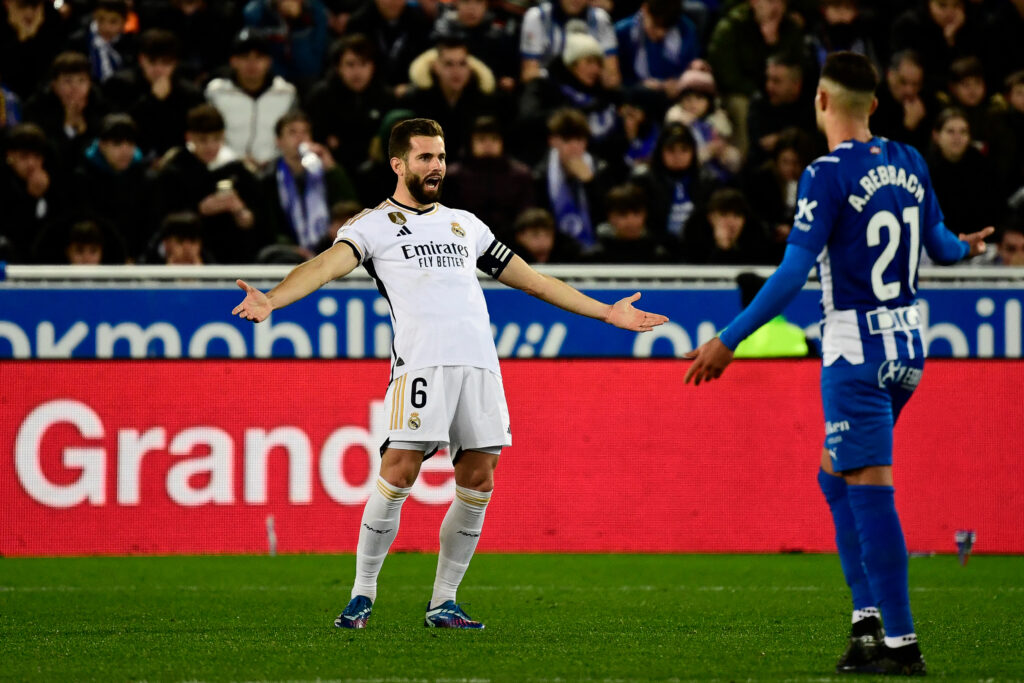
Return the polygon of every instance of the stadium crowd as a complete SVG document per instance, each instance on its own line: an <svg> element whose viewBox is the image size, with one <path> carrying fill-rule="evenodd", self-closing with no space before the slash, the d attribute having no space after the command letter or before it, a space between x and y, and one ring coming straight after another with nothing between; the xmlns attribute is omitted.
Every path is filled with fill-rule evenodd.
<svg viewBox="0 0 1024 683"><path fill-rule="evenodd" d="M926 157L948 228L957 234L997 225L992 263L1024 264L1024 0L539 0L68 0L4 0L0 32L0 123L4 162L0 167L0 259L15 263L296 263L327 247L341 223L392 194L395 180L386 156L389 131L399 121L420 116L438 120L445 130L449 165L443 202L476 213L528 262L778 264L792 222L799 178L808 161L827 152L812 107L818 72L829 51L854 50L871 58L882 77L872 132L913 145Z"/></svg>

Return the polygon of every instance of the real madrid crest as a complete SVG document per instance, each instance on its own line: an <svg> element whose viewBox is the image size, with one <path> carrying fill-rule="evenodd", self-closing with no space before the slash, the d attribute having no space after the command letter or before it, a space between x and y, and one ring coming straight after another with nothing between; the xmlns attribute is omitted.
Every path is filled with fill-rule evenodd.
<svg viewBox="0 0 1024 683"><path fill-rule="evenodd" d="M421 425L420 417L417 412L411 413L408 421L408 425L410 429L414 430L418 429Z"/></svg>
<svg viewBox="0 0 1024 683"><path fill-rule="evenodd" d="M458 222L451 222L451 229L454 234L460 237L465 237L466 234L464 229L460 226Z"/></svg>
<svg viewBox="0 0 1024 683"><path fill-rule="evenodd" d="M407 220L405 216L400 212L390 212L388 215L389 219L395 224L400 225L406 224Z"/></svg>

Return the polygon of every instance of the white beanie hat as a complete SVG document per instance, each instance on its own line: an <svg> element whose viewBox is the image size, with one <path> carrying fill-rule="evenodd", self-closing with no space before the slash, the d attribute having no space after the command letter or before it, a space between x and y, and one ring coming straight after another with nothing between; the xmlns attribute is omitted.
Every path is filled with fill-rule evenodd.
<svg viewBox="0 0 1024 683"><path fill-rule="evenodd" d="M580 59L587 57L603 57L604 55L602 48L596 39L588 33L583 33L573 32L566 35L564 47L562 53L562 60L566 66L571 66Z"/></svg>

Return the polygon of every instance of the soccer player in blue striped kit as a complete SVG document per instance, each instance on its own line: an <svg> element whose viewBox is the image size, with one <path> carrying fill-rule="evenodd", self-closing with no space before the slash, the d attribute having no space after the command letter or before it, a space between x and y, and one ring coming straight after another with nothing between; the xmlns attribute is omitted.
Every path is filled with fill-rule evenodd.
<svg viewBox="0 0 1024 683"><path fill-rule="evenodd" d="M920 379L925 356L916 304L917 272L922 246L935 262L949 264L983 252L991 227L956 239L944 224L924 160L913 147L872 136L867 122L878 101L874 99L878 76L868 59L850 52L838 52L826 59L815 99L816 120L828 139L830 153L809 164L799 184L797 212L782 263L754 300L722 333L686 356L694 361L684 378L697 384L720 377L739 342L781 311L803 286L810 268L816 264L822 289L822 394L826 434L818 480L832 513L841 565L853 599L853 624L848 648L837 663L837 672L923 675L927 670L917 642L909 601L907 548L895 506L892 470L892 429Z"/></svg>

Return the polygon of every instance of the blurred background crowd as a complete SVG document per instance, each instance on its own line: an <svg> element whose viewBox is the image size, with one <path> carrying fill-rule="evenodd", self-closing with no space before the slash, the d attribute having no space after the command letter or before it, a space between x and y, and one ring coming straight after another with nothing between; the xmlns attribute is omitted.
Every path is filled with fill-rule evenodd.
<svg viewBox="0 0 1024 683"><path fill-rule="evenodd" d="M439 120L446 133L448 168L442 202L477 215L529 262L648 264L777 264L796 208L797 183L804 167L827 149L815 126L813 99L820 67L829 51L852 50L869 56L881 74L873 133L913 145L926 157L948 228L957 233L998 226L986 263L1024 266L1024 0L289 0L3 0L0 37L0 259L13 263L296 263L328 247L341 223L390 195L396 183L385 152L390 128L407 117Z"/></svg>

